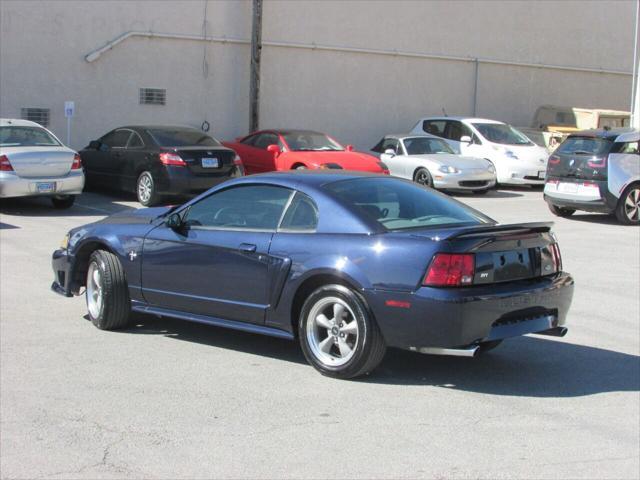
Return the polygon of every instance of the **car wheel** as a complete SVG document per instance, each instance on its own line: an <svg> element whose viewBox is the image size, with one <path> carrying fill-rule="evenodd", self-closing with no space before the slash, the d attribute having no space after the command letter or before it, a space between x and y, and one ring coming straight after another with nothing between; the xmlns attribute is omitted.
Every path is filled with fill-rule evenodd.
<svg viewBox="0 0 640 480"><path fill-rule="evenodd" d="M479 345L479 352L481 353L485 353L490 351L496 348L501 344L503 340L495 340L491 341L481 342Z"/></svg>
<svg viewBox="0 0 640 480"><path fill-rule="evenodd" d="M327 285L316 290L308 297L303 306L299 321L299 337L302 349L307 361L321 373L327 376L344 379L352 378L369 373L381 362L386 350L386 346L378 326L362 298L352 290L342 285Z"/></svg>
<svg viewBox="0 0 640 480"><path fill-rule="evenodd" d="M297 165L299 166L295 167L295 170L305 170L308 168L304 165Z"/></svg>
<svg viewBox="0 0 640 480"><path fill-rule="evenodd" d="M635 183L626 188L621 196L615 211L615 214L619 222L626 225L640 225L640 183Z"/></svg>
<svg viewBox="0 0 640 480"><path fill-rule="evenodd" d="M130 312L130 302L127 284L123 268L117 256L104 250L97 250L90 257L86 281L86 299L89 316L93 324L99 329L108 330L122 328L127 325Z"/></svg>
<svg viewBox="0 0 640 480"><path fill-rule="evenodd" d="M139 203L146 207L152 206L158 203L160 199L156 192L156 188L154 179L151 173L147 171L143 171L138 177L136 189L137 196Z"/></svg>
<svg viewBox="0 0 640 480"><path fill-rule="evenodd" d="M563 208L555 205L551 203L548 203L548 207L551 212L552 213L557 216L566 218L569 217L575 213L574 209Z"/></svg>
<svg viewBox="0 0 640 480"><path fill-rule="evenodd" d="M74 204L75 200L75 196L71 195L63 195L61 196L57 196L51 197L51 201L55 209L68 209Z"/></svg>
<svg viewBox="0 0 640 480"><path fill-rule="evenodd" d="M419 168L414 175L413 181L421 185L429 187L433 187L433 181L431 176L428 170L424 168Z"/></svg>

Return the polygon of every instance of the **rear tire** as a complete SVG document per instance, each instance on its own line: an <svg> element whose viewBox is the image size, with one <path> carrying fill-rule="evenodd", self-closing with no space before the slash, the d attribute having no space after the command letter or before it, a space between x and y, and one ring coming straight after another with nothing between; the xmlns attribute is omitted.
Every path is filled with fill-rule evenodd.
<svg viewBox="0 0 640 480"><path fill-rule="evenodd" d="M322 286L309 295L302 308L299 320L299 341L307 361L323 375L343 379L349 379L369 373L381 362L386 351L386 346L378 326L364 300L354 291L342 285L334 285Z"/></svg>
<svg viewBox="0 0 640 480"><path fill-rule="evenodd" d="M111 330L125 327L128 323L130 312L130 301L127 283L123 268L117 256L107 251L97 250L90 256L86 282L86 299L89 316L95 327L104 330Z"/></svg>
<svg viewBox="0 0 640 480"><path fill-rule="evenodd" d="M139 176L136 185L136 192L139 203L146 207L150 207L159 203L161 198L157 193L156 184L152 174L148 171L144 171Z"/></svg>
<svg viewBox="0 0 640 480"><path fill-rule="evenodd" d="M576 210L567 208L559 207L551 203L548 203L548 207L551 212L552 213L557 216L565 218L569 217L574 214Z"/></svg>
<svg viewBox="0 0 640 480"><path fill-rule="evenodd" d="M71 195L65 195L59 196L51 197L51 201L55 209L67 209L73 206L75 200L75 196Z"/></svg>
<svg viewBox="0 0 640 480"><path fill-rule="evenodd" d="M418 168L414 174L413 182L414 182L427 187L433 188L433 180L429 172L426 168Z"/></svg>
<svg viewBox="0 0 640 480"><path fill-rule="evenodd" d="M627 187L621 196L616 207L615 212L616 217L619 222L625 225L640 225L640 183L636 183Z"/></svg>

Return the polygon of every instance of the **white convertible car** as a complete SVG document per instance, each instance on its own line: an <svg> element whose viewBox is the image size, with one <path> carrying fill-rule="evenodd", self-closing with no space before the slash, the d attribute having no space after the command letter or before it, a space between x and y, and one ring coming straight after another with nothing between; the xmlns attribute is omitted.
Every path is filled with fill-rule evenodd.
<svg viewBox="0 0 640 480"><path fill-rule="evenodd" d="M51 132L34 122L16 119L0 119L0 198L30 196L49 196L55 208L68 208L72 206L76 195L82 192L84 185L84 176L80 156L74 151L62 144Z"/></svg>
<svg viewBox="0 0 640 480"><path fill-rule="evenodd" d="M384 137L372 149L388 167L391 175L412 180L417 183L437 189L450 190L464 190L476 193L485 193L496 185L496 176L495 169L491 162L480 158L461 156L455 153L445 141L435 136L425 135L407 134L405 135L388 135Z"/></svg>

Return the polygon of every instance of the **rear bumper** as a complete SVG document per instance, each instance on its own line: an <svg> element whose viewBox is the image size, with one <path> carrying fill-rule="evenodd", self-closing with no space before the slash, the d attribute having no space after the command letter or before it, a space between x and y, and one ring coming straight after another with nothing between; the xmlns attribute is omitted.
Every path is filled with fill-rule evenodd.
<svg viewBox="0 0 640 480"><path fill-rule="evenodd" d="M386 342L390 346L407 349L418 349L427 347L452 348L473 345L485 341L500 339L540 332L564 325L573 294L574 282L570 275L564 272L548 277L482 286L443 289L424 287L413 293L399 293L375 290L365 290L365 296L375 315ZM387 301L393 301L395 306L388 306Z"/></svg>
<svg viewBox="0 0 640 480"><path fill-rule="evenodd" d="M85 179L82 170L71 171L68 175L63 177L23 178L12 172L0 172L0 198L36 196L75 195L81 194L84 187ZM42 193L38 192L38 183L50 183L55 184L55 188L52 192Z"/></svg>
<svg viewBox="0 0 640 480"><path fill-rule="evenodd" d="M598 188L584 188L581 181L568 181L564 179L557 179L559 182L576 184L576 192L569 193L559 190L559 184L547 183L544 190L544 200L547 202L559 207L577 210L599 213L611 213L615 210L618 199L608 193L608 181L589 181L589 183L597 185Z"/></svg>
<svg viewBox="0 0 640 480"><path fill-rule="evenodd" d="M217 185L232 178L239 176L235 167L227 172L216 172L209 175L198 175L194 174L185 167L177 167L169 166L167 169L167 174L163 181L159 182L159 193L167 195L186 195L197 194Z"/></svg>

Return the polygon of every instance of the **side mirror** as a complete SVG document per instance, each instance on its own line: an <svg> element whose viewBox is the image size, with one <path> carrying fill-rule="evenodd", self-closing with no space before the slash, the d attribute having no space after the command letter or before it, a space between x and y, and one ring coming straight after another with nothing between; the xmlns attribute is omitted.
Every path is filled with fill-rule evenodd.
<svg viewBox="0 0 640 480"><path fill-rule="evenodd" d="M396 152L392 149L386 149L384 152L385 155L388 155L392 157L396 155Z"/></svg>
<svg viewBox="0 0 640 480"><path fill-rule="evenodd" d="M89 144L88 147L89 149L98 150L99 150L102 144L100 141L96 140L92 140Z"/></svg>
<svg viewBox="0 0 640 480"><path fill-rule="evenodd" d="M267 151L272 153L274 156L274 158L276 158L281 154L281 150L279 146L275 144L274 144L267 146Z"/></svg>
<svg viewBox="0 0 640 480"><path fill-rule="evenodd" d="M351 152L354 150L354 149L353 145L347 145L346 147L346 151Z"/></svg>
<svg viewBox="0 0 640 480"><path fill-rule="evenodd" d="M469 144L472 143L472 138L469 136L465 136L467 135L460 137L460 141L461 143L465 143Z"/></svg>
<svg viewBox="0 0 640 480"><path fill-rule="evenodd" d="M173 230L181 230L184 226L184 222L183 224L182 217L177 213L173 213L166 219L165 223L167 227L172 229Z"/></svg>

